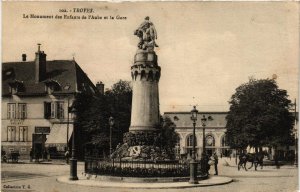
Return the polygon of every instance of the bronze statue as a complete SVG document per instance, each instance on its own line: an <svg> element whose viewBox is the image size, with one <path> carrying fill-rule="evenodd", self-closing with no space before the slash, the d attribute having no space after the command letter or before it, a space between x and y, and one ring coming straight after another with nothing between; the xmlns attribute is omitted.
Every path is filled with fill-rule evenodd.
<svg viewBox="0 0 300 192"><path fill-rule="evenodd" d="M150 20L149 22L149 17L147 16L144 21L139 27L139 28L135 30L134 35L136 35L139 37L140 41L138 44L138 48L145 50L153 51L154 49L154 47L158 47L158 46L155 41L157 38L157 33L153 23Z"/></svg>

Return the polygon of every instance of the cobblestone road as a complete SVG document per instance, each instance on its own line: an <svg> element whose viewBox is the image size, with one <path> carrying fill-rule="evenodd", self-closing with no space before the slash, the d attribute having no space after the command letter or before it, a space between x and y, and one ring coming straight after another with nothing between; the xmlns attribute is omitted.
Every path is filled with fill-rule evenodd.
<svg viewBox="0 0 300 192"><path fill-rule="evenodd" d="M129 191L138 192L152 191L163 192L191 191L220 192L218 191L227 192L260 192L265 191L270 192L283 191L281 192L297 191L298 187L298 169L292 166L282 166L279 170L272 166L268 166L261 170L255 171L252 169L246 172L245 170L238 171L233 160L227 159L220 159L219 168L219 175L226 176L233 178L234 182L225 185L196 188L160 190L158 189L154 190L132 189L120 189L91 187L64 184L56 181L57 176L68 175L70 166L62 163L58 164L2 164L2 179L1 190L7 192L20 191L55 192L79 192L84 191L97 192L102 191L109 192L116 191L125 192ZM83 170L83 163L79 163L78 170L79 175ZM229 163L230 166L223 166L225 160ZM213 169L210 174L214 174Z"/></svg>

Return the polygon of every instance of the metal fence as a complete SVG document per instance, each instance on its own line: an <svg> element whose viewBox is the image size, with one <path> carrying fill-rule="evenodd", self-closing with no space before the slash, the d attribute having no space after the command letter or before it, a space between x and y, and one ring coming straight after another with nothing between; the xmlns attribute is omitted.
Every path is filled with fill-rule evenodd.
<svg viewBox="0 0 300 192"><path fill-rule="evenodd" d="M189 163L186 161L174 160L176 161L163 161L141 160L132 160L110 159L103 159L89 156L91 157L85 157L85 172L90 174L103 175L117 176L128 177L185 177L189 175Z"/></svg>

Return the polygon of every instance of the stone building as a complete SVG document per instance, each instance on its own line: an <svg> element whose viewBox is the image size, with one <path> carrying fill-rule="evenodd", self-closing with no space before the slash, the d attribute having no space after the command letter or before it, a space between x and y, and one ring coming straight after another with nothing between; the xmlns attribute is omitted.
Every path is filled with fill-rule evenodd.
<svg viewBox="0 0 300 192"><path fill-rule="evenodd" d="M88 77L80 67L74 60L56 60L50 61L46 60L46 54L40 50L40 44L38 50L35 54L35 61L26 61L26 55L22 54L22 61L18 62L8 62L2 63L2 102L1 106L2 110L2 120L1 137L2 149L8 154L12 151L19 151L20 154L28 157L31 147L34 152L43 151L47 147L52 153L61 152L62 155L72 135L73 126L72 121L72 117L68 110L75 98L75 94L84 91L95 93L98 90ZM103 91L103 84L96 85Z"/></svg>
<svg viewBox="0 0 300 192"><path fill-rule="evenodd" d="M198 112L198 119L196 123L196 157L200 158L201 154L203 150L203 128L201 120L204 114L207 119L210 115L212 118L211 120L207 120L205 130L206 151L209 155L216 151L218 155L222 155L227 156L232 152L227 145L225 135L226 127L225 129L226 123L226 118L227 112ZM192 151L193 141L193 123L191 119L191 112L165 112L164 115L170 117L172 121L176 124L176 131L179 135L180 139L179 144L179 153L183 156L190 156Z"/></svg>
<svg viewBox="0 0 300 192"><path fill-rule="evenodd" d="M229 146L227 145L225 136L226 128L226 118L227 112L198 112L198 118L196 124L196 154L200 157L203 147L203 127L201 122L201 118L205 115L205 117L212 116L212 121L207 120L205 129L206 151L209 155L216 151L218 155L227 156L231 154L235 156L236 152L235 150L231 150ZM179 153L184 156L190 156L192 151L193 139L192 135L193 131L193 123L191 119L191 112L165 112L164 115L170 117L172 121L177 125L175 131L179 134L180 140L177 148ZM288 160L293 158L288 156L294 156L295 152L295 145L290 146L278 146L278 155L280 160ZM263 147L263 150L269 154L269 159L273 159L274 153L275 155L274 149L267 147ZM254 153L256 151L252 148L247 147L247 151L250 153ZM293 131L297 131L297 120ZM298 116L298 112L296 112L294 115Z"/></svg>

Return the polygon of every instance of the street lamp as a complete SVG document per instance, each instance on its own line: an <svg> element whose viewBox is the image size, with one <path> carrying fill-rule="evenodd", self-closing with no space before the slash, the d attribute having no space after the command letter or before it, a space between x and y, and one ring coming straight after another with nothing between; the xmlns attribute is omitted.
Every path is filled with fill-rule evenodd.
<svg viewBox="0 0 300 192"><path fill-rule="evenodd" d="M112 153L112 130L114 123L114 118L112 117L109 118L110 132L110 157Z"/></svg>
<svg viewBox="0 0 300 192"><path fill-rule="evenodd" d="M192 184L198 184L197 173L197 163L195 159L195 141L196 139L195 134L195 130L197 118L198 110L197 111L196 106L193 106L193 110L191 112L191 119L193 122L193 143L192 154L192 158L190 162L190 178L189 183Z"/></svg>
<svg viewBox="0 0 300 192"><path fill-rule="evenodd" d="M70 175L69 180L78 180L77 173L77 161L75 151L76 153L75 142L75 128L76 126L75 122L76 118L77 110L73 104L69 109L68 107L68 113L69 111L72 115L73 119L73 130L72 147L72 155L70 161Z"/></svg>
<svg viewBox="0 0 300 192"><path fill-rule="evenodd" d="M206 145L205 132L206 122L209 120L210 121L214 119L210 116L209 115L207 119L204 114L201 119L201 121L203 129L203 146L202 144L203 147L202 152L205 153L206 153Z"/></svg>
<svg viewBox="0 0 300 192"><path fill-rule="evenodd" d="M205 138L205 132L206 122L207 120L204 114L203 117L202 116L201 121L203 129L203 146L202 144L203 147L202 152L205 153L206 153L205 146L206 143Z"/></svg>

